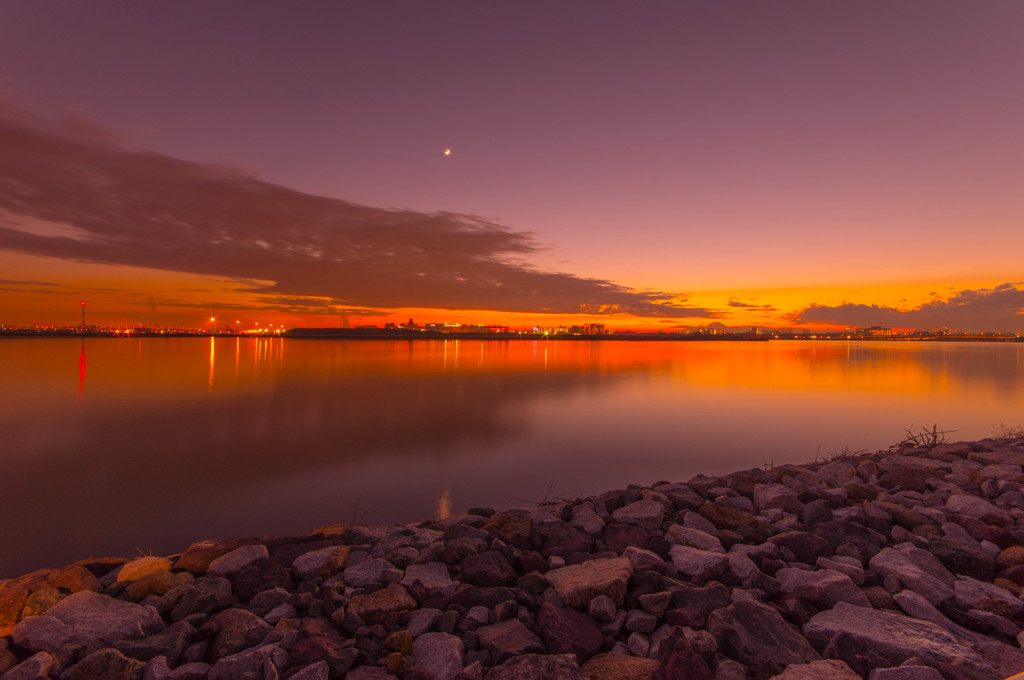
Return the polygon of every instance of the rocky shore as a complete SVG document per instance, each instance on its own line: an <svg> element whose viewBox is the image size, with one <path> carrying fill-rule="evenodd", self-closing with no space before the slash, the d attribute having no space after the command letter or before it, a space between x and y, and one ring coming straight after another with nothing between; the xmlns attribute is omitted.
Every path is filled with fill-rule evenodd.
<svg viewBox="0 0 1024 680"><path fill-rule="evenodd" d="M993 680L1024 671L1024 600L1024 437L882 451L803 465L787 465L603 493L599 496L505 511L474 509L465 515L408 526L356 526L297 538L202 541L177 556L95 559L0 582L0 679L235 680L764 680Z"/></svg>

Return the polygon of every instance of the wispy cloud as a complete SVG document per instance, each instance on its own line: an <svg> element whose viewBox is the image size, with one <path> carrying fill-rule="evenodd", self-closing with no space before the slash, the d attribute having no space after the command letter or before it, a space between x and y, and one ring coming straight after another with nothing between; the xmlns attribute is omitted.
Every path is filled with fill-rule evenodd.
<svg viewBox="0 0 1024 680"><path fill-rule="evenodd" d="M539 249L532 236L475 216L446 212L431 213L375 208L307 194L259 180L238 171L120 147L106 128L78 118L60 129L8 108L0 111L0 209L6 217L0 225L0 249L94 263L117 264L246 280L273 281L249 290L262 296L285 296L287 307L336 314L336 307L483 309L501 311L568 313L625 313L649 317L714 318L717 311L691 305L672 293L634 290L609 281L534 269L524 262ZM299 303L298 298L314 298L323 302Z"/></svg>
<svg viewBox="0 0 1024 680"><path fill-rule="evenodd" d="M1019 288L1020 283L1005 283L990 289L968 290L957 291L946 299L936 299L911 309L904 310L887 306L846 303L832 306L813 304L791 315L788 319L799 324L832 324L846 326L877 326L929 329L947 327L970 331L1024 331L1024 289Z"/></svg>

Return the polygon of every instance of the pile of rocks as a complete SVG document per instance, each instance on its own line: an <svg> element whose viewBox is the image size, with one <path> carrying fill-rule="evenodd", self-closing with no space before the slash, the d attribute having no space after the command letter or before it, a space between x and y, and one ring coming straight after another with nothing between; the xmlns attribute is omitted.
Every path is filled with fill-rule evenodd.
<svg viewBox="0 0 1024 680"><path fill-rule="evenodd" d="M609 492L596 497L501 512L478 508L462 516L405 527L351 527L344 531L277 540L244 539L195 543L180 556L90 560L0 583L0 678L185 680L545 680L732 680L778 678L785 680L992 680L1024 671L1021 626L1024 622L1024 439L1002 439L882 452L799 466L790 465Z"/></svg>

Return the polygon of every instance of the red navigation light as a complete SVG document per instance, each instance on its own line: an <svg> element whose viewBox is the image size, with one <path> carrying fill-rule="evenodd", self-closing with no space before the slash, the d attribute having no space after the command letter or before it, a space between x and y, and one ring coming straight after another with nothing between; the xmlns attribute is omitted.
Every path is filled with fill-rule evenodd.
<svg viewBox="0 0 1024 680"><path fill-rule="evenodd" d="M86 304L85 301L81 301L80 303L83 308Z"/></svg>

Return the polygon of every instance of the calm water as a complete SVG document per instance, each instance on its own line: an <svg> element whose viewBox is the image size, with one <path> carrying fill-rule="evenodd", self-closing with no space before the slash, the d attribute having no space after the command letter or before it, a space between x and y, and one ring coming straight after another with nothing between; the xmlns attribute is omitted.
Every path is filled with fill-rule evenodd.
<svg viewBox="0 0 1024 680"><path fill-rule="evenodd" d="M1024 426L1024 344L828 343L817 342L705 343L402 341L311 341L272 339L0 339L0 577L92 556L178 552L197 539L247 535L295 535L350 519L371 523L416 521L477 506L506 507L550 497L587 495L622 486L785 462L804 462L834 451L885 448L911 427L938 425L964 440L990 436L1000 424Z"/></svg>

